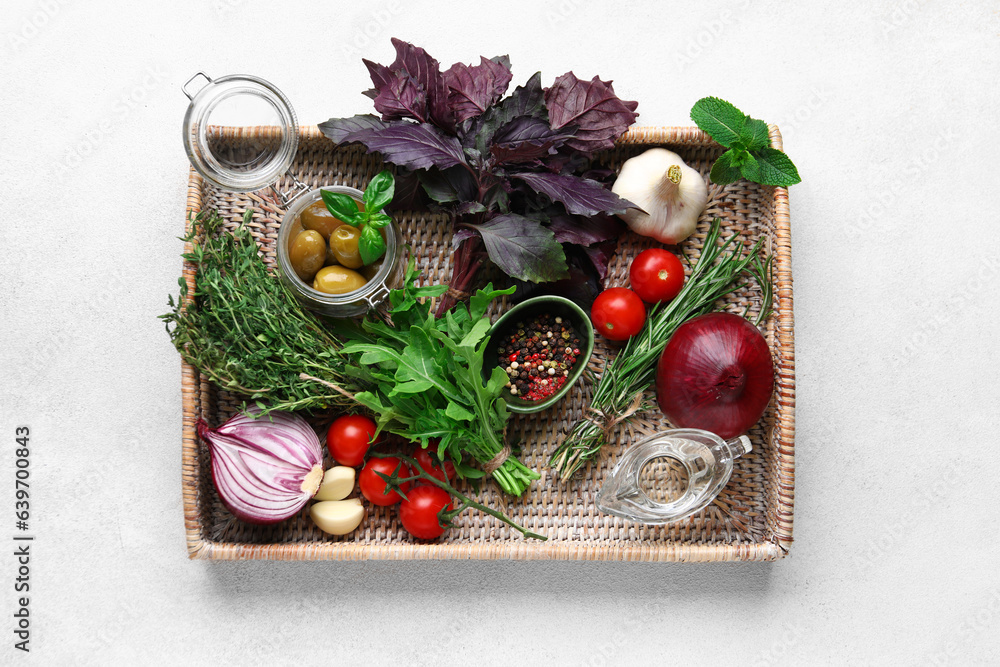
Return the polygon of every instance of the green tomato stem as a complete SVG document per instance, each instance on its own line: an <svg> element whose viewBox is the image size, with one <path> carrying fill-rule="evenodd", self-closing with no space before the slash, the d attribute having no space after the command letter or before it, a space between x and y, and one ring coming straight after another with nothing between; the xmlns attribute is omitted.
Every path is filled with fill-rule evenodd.
<svg viewBox="0 0 1000 667"><path fill-rule="evenodd" d="M527 538L537 539L546 542L547 537L532 532L522 527L510 519L501 512L493 509L465 495L446 482L440 480L424 471L414 458L400 454L371 452L370 455L379 458L397 458L411 465L411 469L417 471L415 475L401 478L397 476L398 469L390 476L376 471L377 475L387 482L386 492L391 489L395 490L405 498L405 492L399 487L405 483L418 480L427 481L441 488L463 503L456 509L449 512L445 507L439 514L439 520L444 520L443 526L450 526L452 519L467 508L472 507L498 519L515 529Z"/></svg>

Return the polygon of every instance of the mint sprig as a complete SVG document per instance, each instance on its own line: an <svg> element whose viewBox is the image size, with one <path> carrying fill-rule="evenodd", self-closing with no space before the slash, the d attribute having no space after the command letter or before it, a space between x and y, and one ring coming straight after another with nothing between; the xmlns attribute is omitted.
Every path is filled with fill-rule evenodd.
<svg viewBox="0 0 1000 667"><path fill-rule="evenodd" d="M720 144L729 149L718 158L712 168L710 175L713 182L723 185L734 182L741 177L761 184L787 187L799 183L801 179L794 165L785 153L770 146L768 127L763 121L749 117L729 102L713 97L706 97L697 101L691 111L691 118L698 126Z"/></svg>
<svg viewBox="0 0 1000 667"><path fill-rule="evenodd" d="M322 190L321 195L327 208L333 216L354 227L358 227L361 232L358 244L361 258L365 266L372 264L386 253L386 243L379 229L389 224L391 217L381 211L394 197L394 178L388 170L383 170L373 177L363 194L364 211L359 210L354 200L347 195Z"/></svg>

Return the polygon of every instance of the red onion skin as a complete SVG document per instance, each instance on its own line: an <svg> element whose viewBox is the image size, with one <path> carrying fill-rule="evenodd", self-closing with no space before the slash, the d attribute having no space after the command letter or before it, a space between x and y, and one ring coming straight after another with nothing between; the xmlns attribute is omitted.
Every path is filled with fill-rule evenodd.
<svg viewBox="0 0 1000 667"><path fill-rule="evenodd" d="M207 443L210 454L213 484L222 503L234 516L242 521L253 524L262 525L277 523L285 520L298 513L307 502L309 498L304 496L294 502L297 507L290 508L280 516L266 517L248 513L232 503L227 497L226 487L219 479L219 465L217 448L213 441L213 437L216 433L226 428L241 415L237 415L217 429L211 429L204 421L199 420L197 426L198 433L202 440ZM311 443L310 451L300 463L322 465L322 452L317 438L315 443ZM272 416L302 422L297 426L302 429L311 429L301 418L290 413L272 413ZM254 413L258 411L255 407L246 412ZM269 419L265 417L260 419Z"/></svg>
<svg viewBox="0 0 1000 667"><path fill-rule="evenodd" d="M769 347L758 329L744 318L730 313L710 313L692 319L678 327L664 349L658 365L656 383L658 404L671 423L680 428L698 428L710 431L725 439L733 438L745 432L760 419L770 402L774 381L774 371Z"/></svg>

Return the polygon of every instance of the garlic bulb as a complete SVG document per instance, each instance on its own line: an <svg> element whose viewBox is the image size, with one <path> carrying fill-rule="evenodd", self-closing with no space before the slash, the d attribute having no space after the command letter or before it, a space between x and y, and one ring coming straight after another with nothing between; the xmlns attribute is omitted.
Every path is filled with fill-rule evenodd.
<svg viewBox="0 0 1000 667"><path fill-rule="evenodd" d="M687 166L677 154L662 148L653 148L625 162L612 188L613 192L635 204L638 208L631 208L619 215L636 233L653 238L664 244L673 245L681 242L694 232L698 218L708 203L708 189L702 176L694 169Z"/></svg>

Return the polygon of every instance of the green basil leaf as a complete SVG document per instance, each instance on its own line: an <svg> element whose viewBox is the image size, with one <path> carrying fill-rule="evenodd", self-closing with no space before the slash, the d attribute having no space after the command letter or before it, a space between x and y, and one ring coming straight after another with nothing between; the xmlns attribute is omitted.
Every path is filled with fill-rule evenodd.
<svg viewBox="0 0 1000 667"><path fill-rule="evenodd" d="M344 194L330 192L325 190L321 190L321 196L327 208L333 216L348 224L357 227L365 218L364 214L358 209L354 199Z"/></svg>
<svg viewBox="0 0 1000 667"><path fill-rule="evenodd" d="M361 257L365 266L369 265L376 261L383 256L386 250L386 246L385 242L377 228L369 224L363 227L360 236L358 244Z"/></svg>
<svg viewBox="0 0 1000 667"><path fill-rule="evenodd" d="M369 183L364 193L363 198L366 210L369 214L373 215L380 212L384 207L390 203L394 195L394 179L391 173L387 170L383 170L376 175Z"/></svg>
<svg viewBox="0 0 1000 667"><path fill-rule="evenodd" d="M370 218L368 224L377 228L382 228L387 226L392 220L391 216L383 213L370 214Z"/></svg>

